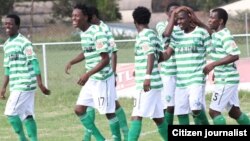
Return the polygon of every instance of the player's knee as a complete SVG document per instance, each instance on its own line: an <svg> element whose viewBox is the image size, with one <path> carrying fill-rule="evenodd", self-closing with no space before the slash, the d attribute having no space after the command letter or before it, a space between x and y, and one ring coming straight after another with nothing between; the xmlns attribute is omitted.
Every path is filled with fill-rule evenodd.
<svg viewBox="0 0 250 141"><path fill-rule="evenodd" d="M78 106L76 106L74 110L76 115L80 116L84 114L86 110L83 109L85 108Z"/></svg>
<svg viewBox="0 0 250 141"><path fill-rule="evenodd" d="M238 107L233 106L230 110L228 114L231 118L236 119L238 119L240 117L241 113L240 108Z"/></svg>

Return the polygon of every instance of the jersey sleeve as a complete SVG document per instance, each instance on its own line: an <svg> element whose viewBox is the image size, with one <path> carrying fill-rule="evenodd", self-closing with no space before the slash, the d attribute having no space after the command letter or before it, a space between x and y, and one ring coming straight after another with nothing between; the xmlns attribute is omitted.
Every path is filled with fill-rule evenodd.
<svg viewBox="0 0 250 141"><path fill-rule="evenodd" d="M118 49L114 39L113 35L111 35L109 41L109 43L112 49L112 52L114 52L118 51Z"/></svg>
<svg viewBox="0 0 250 141"><path fill-rule="evenodd" d="M100 53L106 52L107 53L109 52L108 47L108 39L104 32L99 28L98 29L95 34L94 36L95 40L95 44L96 50Z"/></svg>
<svg viewBox="0 0 250 141"><path fill-rule="evenodd" d="M222 41L223 43L223 48L227 54L234 55L239 55L240 53L240 51L232 36L231 35L227 35L226 37L225 35Z"/></svg>
<svg viewBox="0 0 250 141"><path fill-rule="evenodd" d="M141 41L139 45L141 48L144 54L147 55L154 53L154 46L153 45L148 38L146 38L142 40Z"/></svg>
<svg viewBox="0 0 250 141"><path fill-rule="evenodd" d="M36 55L33 49L32 43L28 42L24 44L23 49L23 53L26 57L28 62L29 61L35 59L37 59Z"/></svg>
<svg viewBox="0 0 250 141"><path fill-rule="evenodd" d="M3 67L9 67L9 56L6 54L4 54L4 58Z"/></svg>

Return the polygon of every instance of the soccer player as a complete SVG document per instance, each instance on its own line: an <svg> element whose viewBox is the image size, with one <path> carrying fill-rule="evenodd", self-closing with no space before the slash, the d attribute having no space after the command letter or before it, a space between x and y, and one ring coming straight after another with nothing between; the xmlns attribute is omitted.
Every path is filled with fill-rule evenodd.
<svg viewBox="0 0 250 141"><path fill-rule="evenodd" d="M172 125L173 124L174 106L174 98L176 83L176 65L174 55L172 55L169 60L165 61L161 63L161 69L160 71L163 83L162 95L162 99L164 104L164 114L165 119L169 125ZM162 47L168 47L170 41L170 37L172 32L179 32L181 29L177 26L172 27L174 28L169 28L171 29L170 34L166 33L167 34L164 34L168 24L168 21L161 21L156 25L156 29L158 33L159 38L160 38L162 43ZM181 5L177 4L179 3L173 2L166 7L166 14L168 17L169 20L170 18L172 13L174 9L178 8Z"/></svg>
<svg viewBox="0 0 250 141"><path fill-rule="evenodd" d="M110 48L112 52L111 60L112 60L111 64L115 76L117 76L116 72L117 58L117 52L118 50L112 33L110 30L110 29L107 24L104 23L99 17L99 12L97 8L93 6L89 6L88 9L88 14L90 23L97 25L99 25L104 32L105 32L108 39L108 43ZM122 131L124 137L124 141L127 141L128 139L128 127L125 113L118 100L116 95L116 114L116 115L119 121L120 127ZM84 141L89 141L91 136L89 135L92 135L88 132L85 132L84 139ZM92 117L95 117L95 113L93 108L90 107L87 109L89 114L91 114ZM116 94L116 90L114 90L115 94Z"/></svg>
<svg viewBox="0 0 250 141"><path fill-rule="evenodd" d="M137 93L134 95L135 101L131 119L132 119L130 128L129 133L128 141L137 141L139 137L141 131L142 123L142 117L148 118L152 118L158 127L158 131L162 137L166 141L167 139L167 126L166 122L164 118L163 106L161 102L161 90L163 86L158 68L158 60L161 43L156 34L152 29L149 29L148 25L150 20L151 14L147 8L143 7L137 7L133 12L133 17L135 26L138 32L138 36L136 38L135 49L135 76Z"/></svg>
<svg viewBox="0 0 250 141"><path fill-rule="evenodd" d="M222 125L226 124L226 120L221 113L224 108L227 108L229 112L228 113L230 117L236 120L238 124L245 125L250 125L249 117L244 113L240 110L240 106L238 94L239 74L237 70L235 62L239 59L240 51L233 38L231 34L226 25L228 18L228 14L224 9L220 8L216 8L211 11L210 16L208 22L210 28L215 31L212 35L212 46L211 53L212 61L210 64L206 65L203 71L206 75L207 74L214 69L214 75L215 89L211 101L209 112L210 116L213 120L213 124L222 124Z"/></svg>
<svg viewBox="0 0 250 141"><path fill-rule="evenodd" d="M170 15L176 17L178 26L183 30L181 31L172 33L171 37L172 36L169 47L165 50L163 54L165 59L169 59L174 52L176 61L177 71L177 77L175 95L175 108L174 112L177 116L180 124L183 125L189 125L189 114L191 109L194 119L196 125L203 124L209 124L205 112L205 76L202 71L205 65L206 61L206 50L210 45L210 36L208 32L203 28L199 27L196 23L196 19L193 18L191 9L186 7L179 7ZM169 24L174 24L174 22L170 22Z"/></svg>
<svg viewBox="0 0 250 141"><path fill-rule="evenodd" d="M115 91L114 85L115 81L114 74L110 62L111 50L109 49L107 37L100 27L96 25L90 25L88 21L88 17L87 8L85 5L77 4L74 8L72 14L72 24L75 28L79 28L81 31L80 35L81 39L82 52L74 58L67 64L65 70L67 74L71 66L84 60L85 60L85 65L87 72L83 74L80 78L77 83L82 86L83 86L79 95L75 108L75 112L77 116L79 116L80 120L85 128L94 135L97 141L104 141L105 139L95 125L93 119L86 113L87 107L92 107L97 108L100 114L105 114L109 122L110 127L113 137L115 141L121 141L120 128L118 119L115 114Z"/></svg>
<svg viewBox="0 0 250 141"><path fill-rule="evenodd" d="M3 84L1 90L1 99L5 99L6 88L9 82L10 95L7 102L4 114L8 117L8 120L14 130L18 135L20 141L28 141L25 135L23 128L23 122L27 130L28 135L31 141L37 141L37 129L36 122L34 118L34 106L35 92L38 82L38 85L43 94L48 95L51 93L42 83L41 74L38 61L35 53L33 50L32 43L25 37L19 32L20 24L20 20L19 15L11 14L6 16L4 23L5 31L9 37L4 44L4 70L5 68Z"/></svg>

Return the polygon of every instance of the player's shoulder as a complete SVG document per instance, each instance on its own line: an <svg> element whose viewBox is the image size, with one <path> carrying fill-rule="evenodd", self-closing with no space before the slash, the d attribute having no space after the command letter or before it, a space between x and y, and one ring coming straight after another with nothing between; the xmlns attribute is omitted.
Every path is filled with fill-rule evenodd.
<svg viewBox="0 0 250 141"><path fill-rule="evenodd" d="M161 26L165 26L169 23L166 21L160 21L156 24L156 28L163 27Z"/></svg>
<svg viewBox="0 0 250 141"><path fill-rule="evenodd" d="M223 39L221 40L229 38L233 38L233 37L229 29L225 28L219 31L214 33L215 35L214 36L218 38L219 38Z"/></svg>
<svg viewBox="0 0 250 141"><path fill-rule="evenodd" d="M204 28L197 26L196 25L195 32L195 33L199 33L198 34L210 36L209 32Z"/></svg>
<svg viewBox="0 0 250 141"><path fill-rule="evenodd" d="M19 33L15 41L16 42L18 42L24 45L29 44L31 44L31 42L27 37L20 33Z"/></svg>

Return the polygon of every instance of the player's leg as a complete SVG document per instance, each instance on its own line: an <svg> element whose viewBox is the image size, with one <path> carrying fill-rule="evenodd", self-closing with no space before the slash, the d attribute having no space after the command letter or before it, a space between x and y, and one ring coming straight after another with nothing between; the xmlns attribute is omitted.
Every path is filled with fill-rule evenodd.
<svg viewBox="0 0 250 141"><path fill-rule="evenodd" d="M224 110L229 102L229 100L231 96L231 94L227 93L225 93L226 87L225 85L215 85L215 89L211 98L211 101L209 110L209 114L210 116L213 120L213 124L216 125L224 125L226 124L226 120L224 116L221 114L222 110Z"/></svg>
<svg viewBox="0 0 250 141"><path fill-rule="evenodd" d="M113 75L106 80L104 81L99 81L95 83L95 89L99 92L95 92L94 96L98 96L99 97L95 97L94 100L96 106L98 110L101 114L106 114L107 119L109 120L109 124L113 139L116 141L120 141L121 140L120 127L118 118L115 113L116 104L115 102L116 98L115 89L115 84L114 86L115 80Z"/></svg>
<svg viewBox="0 0 250 141"><path fill-rule="evenodd" d="M250 125L250 121L248 116L240 110L240 107L232 106L231 110L229 112L229 116L237 121L238 124L243 125Z"/></svg>
<svg viewBox="0 0 250 141"><path fill-rule="evenodd" d="M36 141L38 140L37 133L37 127L36 122L34 118L34 106L35 92L33 91L31 92L24 92L27 97L26 103L26 107L25 114L23 114L24 120L24 124L26 128L28 135L31 141Z"/></svg>
<svg viewBox="0 0 250 141"><path fill-rule="evenodd" d="M30 141L37 141L38 140L37 137L37 127L36 122L33 117L34 116L28 116L24 121L25 126L29 137L30 139Z"/></svg>
<svg viewBox="0 0 250 141"><path fill-rule="evenodd" d="M167 122L164 117L163 109L162 105L163 107L162 103L158 102L161 98L162 97L156 97L162 92L160 91L152 91L152 97L154 97L154 100L151 100L152 104L156 105L155 106L153 114L151 116L156 124L158 129L159 134L160 134L164 141L167 141L168 139L168 127ZM150 99L152 99L151 97Z"/></svg>
<svg viewBox="0 0 250 141"><path fill-rule="evenodd" d="M14 116L8 116L8 121L11 125L13 128L16 134L17 132L19 139L19 141L27 141L27 140L24 133L22 122L18 115Z"/></svg>
<svg viewBox="0 0 250 141"><path fill-rule="evenodd" d="M94 103L92 91L95 90L94 85L96 81L92 80L88 80L84 86L82 88L75 107L75 112L78 117L79 117L82 124L87 130L89 132L94 136L97 141L104 141L105 139L98 129L97 128L92 118L86 111L87 111L87 107L95 107L95 105Z"/></svg>
<svg viewBox="0 0 250 141"><path fill-rule="evenodd" d="M84 130L83 141L91 141L91 132L86 128L84 128ZM94 123L95 119L95 109L91 107L88 107L87 109L87 113L93 121Z"/></svg>
<svg viewBox="0 0 250 141"><path fill-rule="evenodd" d="M116 113L108 113L110 114L106 114L106 116L109 121L109 125L111 130L112 136L114 140L115 141L121 141L120 127L118 118L117 117L115 114Z"/></svg>
<svg viewBox="0 0 250 141"><path fill-rule="evenodd" d="M8 117L8 121L11 125L15 132L16 134L17 132L20 141L27 141L23 128L23 125L20 117L19 114L24 112L24 105L25 101L23 100L25 96L20 92L14 92L16 91L12 92L11 93L8 99L5 110L4 114Z"/></svg>
<svg viewBox="0 0 250 141"><path fill-rule="evenodd" d="M127 141L128 139L128 131L129 131L127 123L126 115L124 110L120 105L117 99L116 101L116 111L115 113L119 121L121 131L122 131L124 137L124 141Z"/></svg>
<svg viewBox="0 0 250 141"><path fill-rule="evenodd" d="M176 76L164 76L162 77L163 85L162 93L163 99L164 107L166 107L164 111L164 117L167 122L167 124L171 125L173 124L174 114L174 98L176 83Z"/></svg>
<svg viewBox="0 0 250 141"><path fill-rule="evenodd" d="M168 141L168 132L167 123L164 118L155 118L153 119L157 126L159 134L160 134L164 141Z"/></svg>
<svg viewBox="0 0 250 141"><path fill-rule="evenodd" d="M189 117L190 110L189 106L188 93L186 88L176 88L175 91L175 109L174 114L177 115L178 120L180 125L188 125L190 124Z"/></svg>
<svg viewBox="0 0 250 141"><path fill-rule="evenodd" d="M136 116L132 116L131 119L130 127L128 135L128 141L138 141L141 131L142 125L142 117Z"/></svg>
<svg viewBox="0 0 250 141"><path fill-rule="evenodd" d="M209 125L208 119L205 112L206 103L205 102L205 86L203 85L193 85L188 88L189 94L189 99L190 107L192 111L195 124L198 125Z"/></svg>
<svg viewBox="0 0 250 141"><path fill-rule="evenodd" d="M243 125L250 125L250 121L248 116L240 110L240 104L238 94L238 85L227 85L227 89L226 92L228 93L232 93L232 96L229 102L228 107L230 107L229 114L230 117L236 120L238 124Z"/></svg>

